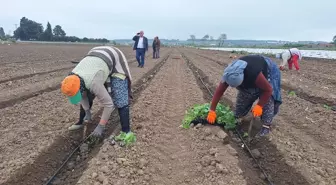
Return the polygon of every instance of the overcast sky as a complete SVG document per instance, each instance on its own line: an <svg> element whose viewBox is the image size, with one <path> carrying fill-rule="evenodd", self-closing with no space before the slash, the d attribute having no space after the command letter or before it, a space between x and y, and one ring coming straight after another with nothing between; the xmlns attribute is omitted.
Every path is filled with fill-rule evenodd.
<svg viewBox="0 0 336 185"><path fill-rule="evenodd" d="M19 20L24 16L46 26L48 20L53 27L58 24L62 26L67 34L82 37L106 38L111 39L130 38L138 31L143 30L148 38L157 37L171 39L176 38L184 40L193 34L200 38L207 34L216 38L222 33L226 33L229 39L267 39L296 41L300 40L331 41L336 32L336 21L335 14L336 0L144 0L140 1L132 0L59 0L55 1L37 0L13 0L9 1L1 0L0 27L4 27L6 33L15 29L15 24L19 24Z"/></svg>

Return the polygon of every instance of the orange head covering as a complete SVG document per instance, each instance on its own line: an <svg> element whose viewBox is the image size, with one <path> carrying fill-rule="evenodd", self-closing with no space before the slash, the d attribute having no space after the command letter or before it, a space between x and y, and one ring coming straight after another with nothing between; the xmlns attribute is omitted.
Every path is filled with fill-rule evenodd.
<svg viewBox="0 0 336 185"><path fill-rule="evenodd" d="M68 76L62 81L61 88L62 93L66 95L71 97L76 95L80 89L80 80L78 76L74 75L69 75L71 76Z"/></svg>

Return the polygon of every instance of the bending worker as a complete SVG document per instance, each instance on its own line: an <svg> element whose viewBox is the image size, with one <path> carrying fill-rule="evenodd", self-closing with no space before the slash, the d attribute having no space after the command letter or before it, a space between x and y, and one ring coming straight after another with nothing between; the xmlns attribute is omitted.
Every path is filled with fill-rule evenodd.
<svg viewBox="0 0 336 185"><path fill-rule="evenodd" d="M282 58L283 61L281 65L280 66L280 70L284 70L285 66L286 66L288 62L288 64L290 71L292 68L293 63L297 72L299 69L299 65L298 61L302 59L301 51L296 48L291 48L291 49L284 51L286 52L281 53L281 55L277 55L278 57L276 58Z"/></svg>
<svg viewBox="0 0 336 185"><path fill-rule="evenodd" d="M113 105L118 108L122 130L119 136L116 137L117 140L123 140L128 143L135 141L135 135L130 130L129 107L129 97L131 94L131 76L127 61L123 53L118 48L106 46L92 48L88 53L62 82L61 89L62 93L68 96L71 103L76 104L80 103L82 107L81 115L84 115L83 111L85 111L84 121L91 121L91 113L90 109L92 104L93 98L97 97L99 102L104 107L102 115L99 123L91 135L98 137L102 137L109 118L113 110ZM82 126L73 126L76 128L80 128ZM80 120L78 124L81 125L82 121ZM90 98L90 102L88 96L95 96Z"/></svg>
<svg viewBox="0 0 336 185"><path fill-rule="evenodd" d="M215 109L221 97L228 87L232 87L237 88L238 92L236 103L235 114L236 119L246 116L255 101L259 98L259 100L252 110L253 117L261 117L263 124L262 128L259 134L261 136L267 135L270 131L270 127L274 116L278 113L279 107L282 102L281 97L281 75L279 70L277 64L268 58L260 55L248 55L233 61L224 71L221 81L216 89L216 91L212 100L210 110L208 114L207 119L210 124L214 123L216 119L216 114Z"/></svg>

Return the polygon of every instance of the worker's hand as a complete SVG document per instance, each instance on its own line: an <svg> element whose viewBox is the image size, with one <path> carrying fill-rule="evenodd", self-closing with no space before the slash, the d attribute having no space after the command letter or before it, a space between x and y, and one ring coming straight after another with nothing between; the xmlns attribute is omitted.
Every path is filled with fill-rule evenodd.
<svg viewBox="0 0 336 185"><path fill-rule="evenodd" d="M216 119L216 112L212 110L210 110L207 117L207 120L210 124L214 124Z"/></svg>
<svg viewBox="0 0 336 185"><path fill-rule="evenodd" d="M84 122L88 122L92 120L92 117L91 112L92 111L89 110L85 111L85 113Z"/></svg>
<svg viewBox="0 0 336 185"><path fill-rule="evenodd" d="M280 66L279 69L282 71L285 69L284 66Z"/></svg>
<svg viewBox="0 0 336 185"><path fill-rule="evenodd" d="M252 113L254 117L260 117L262 115L263 111L261 106L259 105L255 105L253 109L252 108Z"/></svg>
<svg viewBox="0 0 336 185"><path fill-rule="evenodd" d="M102 137L104 133L105 129L105 125L98 124L95 129L92 133L93 136L98 137Z"/></svg>

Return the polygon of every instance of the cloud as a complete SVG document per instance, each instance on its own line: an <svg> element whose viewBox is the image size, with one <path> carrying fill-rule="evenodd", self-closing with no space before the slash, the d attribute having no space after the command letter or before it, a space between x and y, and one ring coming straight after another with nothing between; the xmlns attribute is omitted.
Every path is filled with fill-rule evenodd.
<svg viewBox="0 0 336 185"><path fill-rule="evenodd" d="M199 38L207 34L217 37L222 33L226 33L229 39L253 39L298 40L321 40L330 41L336 33L336 20L332 18L336 1L332 0L310 1L298 0L294 1L288 0L260 0L256 1L246 0L237 0L233 1L223 0L175 0L163 1L151 0L141 1L127 0L117 1L103 0L95 2L87 0L59 0L52 3L40 0L23 1L19 0L3 2L4 7L10 7L0 12L0 22L6 31L15 29L14 24L19 24L20 18L24 16L41 23L45 26L48 21L53 25L60 24L69 35L75 35L81 37L105 37L110 39L123 38L131 38L138 30L145 30L145 35L151 38L158 35L162 38L170 38L187 39L191 33Z"/></svg>

